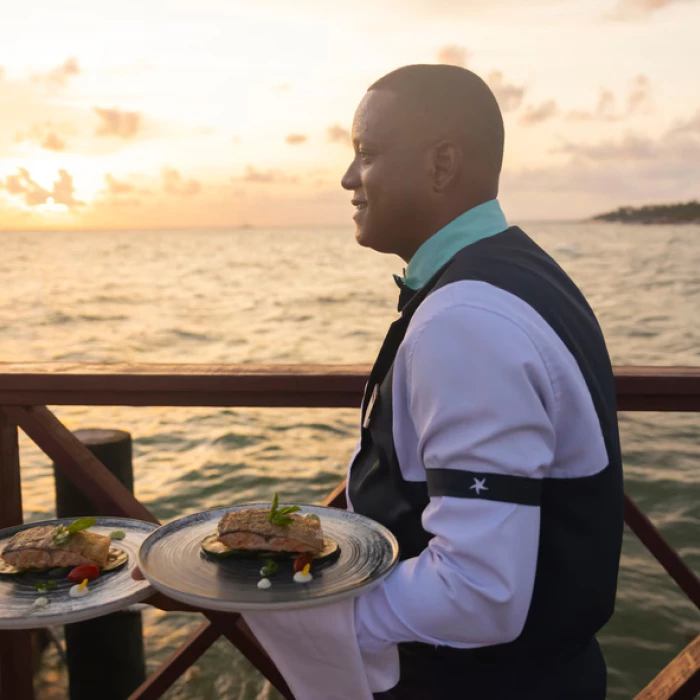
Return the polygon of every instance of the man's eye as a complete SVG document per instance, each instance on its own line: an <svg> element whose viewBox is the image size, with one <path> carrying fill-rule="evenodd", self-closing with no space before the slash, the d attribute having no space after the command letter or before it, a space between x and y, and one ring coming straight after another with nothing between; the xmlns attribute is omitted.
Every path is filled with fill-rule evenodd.
<svg viewBox="0 0 700 700"><path fill-rule="evenodd" d="M363 162L368 163L372 156L372 154L366 151L360 149L359 154L360 158Z"/></svg>

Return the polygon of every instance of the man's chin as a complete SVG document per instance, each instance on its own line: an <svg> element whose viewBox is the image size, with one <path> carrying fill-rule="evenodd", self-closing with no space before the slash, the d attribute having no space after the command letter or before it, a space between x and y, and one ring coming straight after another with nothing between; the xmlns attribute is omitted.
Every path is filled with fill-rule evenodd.
<svg viewBox="0 0 700 700"><path fill-rule="evenodd" d="M383 240L381 236L377 236L370 230L368 231L365 227L357 226L355 234L356 242L363 247L369 248L379 253L388 254L395 252L390 250L386 240Z"/></svg>
<svg viewBox="0 0 700 700"><path fill-rule="evenodd" d="M364 226L358 225L356 226L355 237L356 241L360 246L372 248L371 237Z"/></svg>

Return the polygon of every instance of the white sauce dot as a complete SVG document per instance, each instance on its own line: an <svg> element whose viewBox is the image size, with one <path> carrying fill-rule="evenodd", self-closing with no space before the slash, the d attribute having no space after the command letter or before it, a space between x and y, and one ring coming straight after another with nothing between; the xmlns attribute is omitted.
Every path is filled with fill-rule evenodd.
<svg viewBox="0 0 700 700"><path fill-rule="evenodd" d="M39 597L35 601L34 600L33 607L37 608L44 607L49 604L49 599L45 597Z"/></svg>
<svg viewBox="0 0 700 700"><path fill-rule="evenodd" d="M258 582L257 587L261 589L267 589L271 587L271 581L267 578L263 578Z"/></svg>
<svg viewBox="0 0 700 700"><path fill-rule="evenodd" d="M310 581L313 579L313 575L310 573L308 573L305 576L302 571L299 571L294 574L293 580L298 583L305 583Z"/></svg>
<svg viewBox="0 0 700 700"><path fill-rule="evenodd" d="M87 596L90 592L88 586L81 588L79 583L76 585L72 586L69 592L70 597L78 598Z"/></svg>

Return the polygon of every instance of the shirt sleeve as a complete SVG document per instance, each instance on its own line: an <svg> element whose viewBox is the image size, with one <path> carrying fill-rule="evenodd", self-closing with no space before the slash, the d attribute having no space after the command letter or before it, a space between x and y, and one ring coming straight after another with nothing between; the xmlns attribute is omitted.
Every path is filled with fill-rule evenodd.
<svg viewBox="0 0 700 700"><path fill-rule="evenodd" d="M555 389L543 360L529 335L511 319L486 309L461 304L441 310L408 333L396 361L404 363L405 403L418 439L419 458L425 469L430 501L422 516L423 527L434 536L420 556L405 560L376 588L355 600L355 620L361 650L377 652L397 642L412 641L466 648L505 643L518 637L523 628L532 596L538 552L541 480L553 460Z"/></svg>

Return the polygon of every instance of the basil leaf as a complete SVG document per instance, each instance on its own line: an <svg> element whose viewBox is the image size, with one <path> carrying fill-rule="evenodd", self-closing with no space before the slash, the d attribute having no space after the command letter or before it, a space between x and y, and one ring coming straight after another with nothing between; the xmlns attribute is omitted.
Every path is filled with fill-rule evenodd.
<svg viewBox="0 0 700 700"><path fill-rule="evenodd" d="M275 492L268 520L274 524L281 525L287 525L292 524L293 520L288 514L301 510L298 506L289 506L278 508L278 494Z"/></svg>
<svg viewBox="0 0 700 700"><path fill-rule="evenodd" d="M42 581L37 581L34 583L36 590L40 593L45 593L55 589L58 583L54 580L50 580L46 582Z"/></svg>
<svg viewBox="0 0 700 700"><path fill-rule="evenodd" d="M122 540L126 537L126 533L124 531L120 530L116 530L111 533L110 534L110 539L113 540Z"/></svg>
<svg viewBox="0 0 700 700"><path fill-rule="evenodd" d="M275 575L278 571L278 564L274 560L268 559L260 570L260 576L266 577Z"/></svg>
<svg viewBox="0 0 700 700"><path fill-rule="evenodd" d="M85 517L77 520L68 525L66 529L70 534L84 530L89 528L95 525L97 521L95 517Z"/></svg>

